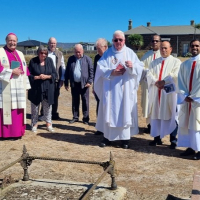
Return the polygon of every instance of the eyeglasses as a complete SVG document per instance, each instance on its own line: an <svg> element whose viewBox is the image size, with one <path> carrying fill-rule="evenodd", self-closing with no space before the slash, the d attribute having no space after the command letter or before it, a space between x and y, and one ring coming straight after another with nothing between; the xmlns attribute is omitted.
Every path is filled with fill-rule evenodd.
<svg viewBox="0 0 200 200"><path fill-rule="evenodd" d="M119 39L115 39L112 41L116 42L120 41L121 42L124 40L120 38Z"/></svg>
<svg viewBox="0 0 200 200"><path fill-rule="evenodd" d="M198 47L200 47L199 45L191 45L191 48Z"/></svg>
<svg viewBox="0 0 200 200"><path fill-rule="evenodd" d="M46 55L48 54L44 52L40 52L41 55L44 55L42 54Z"/></svg>
<svg viewBox="0 0 200 200"><path fill-rule="evenodd" d="M157 43L161 41L157 40L152 40L152 43L156 42Z"/></svg>

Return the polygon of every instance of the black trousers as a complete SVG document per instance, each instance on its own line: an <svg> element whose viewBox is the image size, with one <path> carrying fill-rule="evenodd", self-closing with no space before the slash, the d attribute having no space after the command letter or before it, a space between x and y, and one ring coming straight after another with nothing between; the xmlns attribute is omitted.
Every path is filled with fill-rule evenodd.
<svg viewBox="0 0 200 200"><path fill-rule="evenodd" d="M54 98L54 104L52 106L52 117L59 117L59 113L57 112L58 108L58 100L60 93L59 82L57 82L55 83Z"/></svg>
<svg viewBox="0 0 200 200"><path fill-rule="evenodd" d="M83 119L81 120L88 122L89 120L89 87L83 88L82 90L81 85L81 83L76 83L75 81L74 86L75 87L71 87L72 103L72 109L73 119L77 119L79 118L79 114L80 98L81 96L82 103L82 107Z"/></svg>
<svg viewBox="0 0 200 200"><path fill-rule="evenodd" d="M94 95L97 102L96 111L96 116L98 116L99 103L100 101L97 95L96 94L95 92Z"/></svg>

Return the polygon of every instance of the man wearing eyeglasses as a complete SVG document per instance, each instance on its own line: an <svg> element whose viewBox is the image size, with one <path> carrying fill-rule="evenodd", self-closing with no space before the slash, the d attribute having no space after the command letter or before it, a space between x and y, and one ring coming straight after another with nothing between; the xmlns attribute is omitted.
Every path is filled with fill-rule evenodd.
<svg viewBox="0 0 200 200"><path fill-rule="evenodd" d="M114 32L112 42L113 40L113 45L105 52L97 64L97 66L94 84L94 89L100 101L98 114L96 126L96 129L104 133L104 138L99 147L104 147L110 145L111 141L120 140L122 144L122 148L126 149L129 148L129 141L132 135L139 133L138 127L137 104L137 91L143 68L143 63L139 60L137 56L130 48L126 47L125 42L125 37L123 32L118 30Z"/></svg>
<svg viewBox="0 0 200 200"><path fill-rule="evenodd" d="M178 72L180 67L181 61L178 59L170 55L172 51L171 45L169 41L165 41L161 43L160 48L161 57L152 61L149 67L149 71L147 73L147 79L149 92L149 96L148 115L150 116L151 130L150 135L155 139L148 144L151 146L162 145L161 139L166 135L170 135L170 141L171 143L170 148L175 150L177 139L176 140L177 130L176 116L177 106L177 95L175 89L169 93L166 92L165 87L170 86L168 87L174 88L177 86L177 82Z"/></svg>
<svg viewBox="0 0 200 200"><path fill-rule="evenodd" d="M181 106L179 113L179 119L178 142L178 147L188 147L184 152L179 155L183 156L187 156L194 155L195 160L200 160L200 77L199 73L200 65L200 43L199 39L195 39L190 42L190 50L192 57L184 62L182 63L178 76L178 87L179 85L178 102ZM195 155L195 150L197 152Z"/></svg>
<svg viewBox="0 0 200 200"><path fill-rule="evenodd" d="M150 63L154 60L160 57L161 57L160 52L160 39L161 39L159 35L153 35L151 43L152 47L152 49L145 53L141 59L144 63L144 68L141 79L140 83L141 85L141 104L143 117L146 118L147 125L148 129L144 132L150 133L150 123L148 115L148 85L146 79L146 74L149 68Z"/></svg>

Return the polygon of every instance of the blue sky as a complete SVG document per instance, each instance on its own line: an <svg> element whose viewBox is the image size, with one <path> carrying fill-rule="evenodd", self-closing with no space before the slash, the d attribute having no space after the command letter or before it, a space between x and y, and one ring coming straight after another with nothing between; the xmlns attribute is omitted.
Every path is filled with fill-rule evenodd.
<svg viewBox="0 0 200 200"><path fill-rule="evenodd" d="M191 20L195 20L195 23L200 23L199 0L193 0L192 2L184 0L175 0L161 1L155 0L151 1L147 0L142 1L128 0L130 1L120 0L76 0L76 1L70 0L0 0L0 44L5 44L5 37L9 32L13 32L17 34L19 42L30 39L38 40L46 43L51 36L56 38L58 42L95 42L98 38L103 37L111 42L113 32L116 30L128 31L128 19L132 19L133 28L142 25L146 26L146 22L151 22L151 26L172 25L189 25Z"/></svg>

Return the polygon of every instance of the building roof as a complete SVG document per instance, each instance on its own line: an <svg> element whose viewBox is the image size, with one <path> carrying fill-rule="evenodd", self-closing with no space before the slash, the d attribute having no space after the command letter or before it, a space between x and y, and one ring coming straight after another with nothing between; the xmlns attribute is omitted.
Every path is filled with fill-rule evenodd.
<svg viewBox="0 0 200 200"><path fill-rule="evenodd" d="M75 45L77 43L65 43L57 42L57 48L62 48L63 50L67 50L72 49Z"/></svg>
<svg viewBox="0 0 200 200"><path fill-rule="evenodd" d="M26 41L19 42L18 41L17 46L22 46L33 47L43 45L47 45L47 43L42 42L35 40L28 40Z"/></svg>
<svg viewBox="0 0 200 200"><path fill-rule="evenodd" d="M126 35L135 34L150 34L167 35L181 35L196 34L200 35L200 29L198 29L190 25L172 26L152 26L146 27L142 25L141 26L134 28L123 33Z"/></svg>

